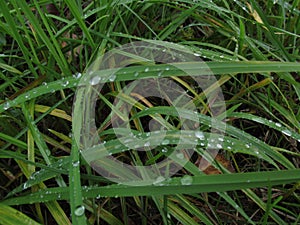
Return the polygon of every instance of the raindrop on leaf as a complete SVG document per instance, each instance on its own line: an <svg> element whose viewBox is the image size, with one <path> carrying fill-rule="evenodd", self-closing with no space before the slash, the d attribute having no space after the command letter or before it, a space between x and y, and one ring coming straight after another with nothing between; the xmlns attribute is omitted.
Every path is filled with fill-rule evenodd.
<svg viewBox="0 0 300 225"><path fill-rule="evenodd" d="M113 82L116 78L116 74L112 74L109 78L109 81Z"/></svg>
<svg viewBox="0 0 300 225"><path fill-rule="evenodd" d="M202 134L204 133L200 131L196 131L195 134L195 136L201 140L204 140L205 138L204 134Z"/></svg>
<svg viewBox="0 0 300 225"><path fill-rule="evenodd" d="M191 185L193 181L193 178L191 177L192 176L186 175L182 177L181 180L181 184L184 185Z"/></svg>
<svg viewBox="0 0 300 225"><path fill-rule="evenodd" d="M100 81L100 77L98 76L96 76L92 78L89 82L91 85L97 85Z"/></svg>
<svg viewBox="0 0 300 225"><path fill-rule="evenodd" d="M72 163L73 167L75 167L79 166L80 162L78 161L76 161Z"/></svg>
<svg viewBox="0 0 300 225"><path fill-rule="evenodd" d="M292 132L291 134L291 131L287 130L283 130L282 133L288 136L291 136Z"/></svg>
<svg viewBox="0 0 300 225"><path fill-rule="evenodd" d="M77 216L82 216L83 215L85 211L85 207L82 205L80 206L79 206L75 209L74 214Z"/></svg>
<svg viewBox="0 0 300 225"><path fill-rule="evenodd" d="M10 102L5 102L3 106L4 110L6 110L10 108Z"/></svg>

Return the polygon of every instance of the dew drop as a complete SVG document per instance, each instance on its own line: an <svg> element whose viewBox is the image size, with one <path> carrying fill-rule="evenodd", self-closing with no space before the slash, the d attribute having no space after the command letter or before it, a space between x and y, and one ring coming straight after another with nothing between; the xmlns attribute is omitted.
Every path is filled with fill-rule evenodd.
<svg viewBox="0 0 300 225"><path fill-rule="evenodd" d="M100 81L100 77L98 76L96 76L92 78L89 82L91 85L97 85Z"/></svg>
<svg viewBox="0 0 300 225"><path fill-rule="evenodd" d="M163 148L161 151L163 152L161 153L167 153L168 151L168 149L167 148Z"/></svg>
<svg viewBox="0 0 300 225"><path fill-rule="evenodd" d="M193 178L191 177L192 176L186 175L182 177L181 180L181 184L184 185L191 185L193 181Z"/></svg>
<svg viewBox="0 0 300 225"><path fill-rule="evenodd" d="M149 68L147 66L144 71L147 72L149 71Z"/></svg>
<svg viewBox="0 0 300 225"><path fill-rule="evenodd" d="M291 131L287 130L283 130L282 133L288 136L291 136L292 135Z"/></svg>
<svg viewBox="0 0 300 225"><path fill-rule="evenodd" d="M219 149L223 148L222 147L222 145L218 143L216 147Z"/></svg>
<svg viewBox="0 0 300 225"><path fill-rule="evenodd" d="M66 87L69 83L69 81L64 81L62 84L62 86Z"/></svg>
<svg viewBox="0 0 300 225"><path fill-rule="evenodd" d="M76 72L73 76L74 78L79 79L82 75L79 71L77 74Z"/></svg>
<svg viewBox="0 0 300 225"><path fill-rule="evenodd" d="M219 137L218 140L222 142L225 140L221 137Z"/></svg>
<svg viewBox="0 0 300 225"><path fill-rule="evenodd" d="M150 142L149 141L144 144L145 147L149 147L150 146Z"/></svg>
<svg viewBox="0 0 300 225"><path fill-rule="evenodd" d="M23 190L28 188L29 186L27 182L26 181L23 185Z"/></svg>
<svg viewBox="0 0 300 225"><path fill-rule="evenodd" d="M282 127L283 126L279 123L277 122L274 124L278 127Z"/></svg>
<svg viewBox="0 0 300 225"><path fill-rule="evenodd" d="M250 148L250 145L249 144L245 144L246 149L247 148Z"/></svg>
<svg viewBox="0 0 300 225"><path fill-rule="evenodd" d="M109 78L109 81L113 82L116 78L116 74L112 74Z"/></svg>
<svg viewBox="0 0 300 225"><path fill-rule="evenodd" d="M171 69L168 67L165 68L166 72L167 71Z"/></svg>
<svg viewBox="0 0 300 225"><path fill-rule="evenodd" d="M85 211L85 207L82 205L80 206L79 206L75 209L74 214L77 216L82 216L83 215Z"/></svg>
<svg viewBox="0 0 300 225"><path fill-rule="evenodd" d="M196 131L195 134L195 136L201 140L204 140L205 138L204 134L202 134L204 133L200 131Z"/></svg>
<svg viewBox="0 0 300 225"><path fill-rule="evenodd" d="M10 102L5 102L3 106L4 110L8 110L10 107Z"/></svg>
<svg viewBox="0 0 300 225"><path fill-rule="evenodd" d="M201 56L199 53L194 53L194 56L198 57Z"/></svg>
<svg viewBox="0 0 300 225"><path fill-rule="evenodd" d="M72 163L73 167L75 167L79 166L80 162L78 161L76 161Z"/></svg>

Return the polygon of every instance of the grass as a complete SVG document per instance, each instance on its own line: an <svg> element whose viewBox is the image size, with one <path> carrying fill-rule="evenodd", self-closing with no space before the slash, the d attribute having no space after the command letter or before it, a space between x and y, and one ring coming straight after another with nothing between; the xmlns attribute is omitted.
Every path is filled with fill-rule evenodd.
<svg viewBox="0 0 300 225"><path fill-rule="evenodd" d="M226 1L162 1L104 1L46 0L40 1L11 0L0 2L0 81L0 224L209 224L298 224L300 220L299 172L300 120L299 101L300 97L299 60L300 9L298 0L282 1ZM193 75L194 79L206 79L207 71L200 73L200 68L209 69L215 76L218 82L207 83L205 92L178 67L150 62L137 63L116 72L114 79L104 84L101 92L97 94L96 125L102 144L95 147L87 144L83 152L77 140L86 122L81 119L81 112L90 106L77 101L84 93L77 89L81 77L94 69L97 77L97 64L91 64L106 52L133 41L141 41L158 45L164 41L178 44L165 46L179 50L181 45L203 60L203 64L183 62L179 65ZM144 179L119 185L94 171L103 164L98 156L107 154L107 149L119 160L133 165L154 165L171 156L184 166L170 178ZM147 78L156 79L159 71L165 71L160 75L179 85L190 101L183 107L174 107L182 97L165 101L155 98L139 96L140 101L136 102L137 95L124 91L131 81L143 82ZM126 137L126 129L113 129L114 118L128 116L124 110L126 104L132 105L129 121L131 131L139 136L136 146L156 147L144 153L131 150L117 134ZM218 138L218 156L215 160L204 152L206 146ZM226 110L213 119L209 95L218 104L225 104ZM148 121L162 125L166 130L158 130L149 137ZM197 125L197 129L180 130L183 120ZM202 157L209 163L209 170L199 170L198 164ZM194 155L187 161L185 157L189 152L185 149L194 145ZM113 163L105 168L115 175L119 172ZM220 85L224 101L213 95ZM209 126L213 123L220 132L211 133ZM133 176L125 168L123 172L125 178ZM179 137L184 137L184 142L178 147ZM197 108L195 113L190 107L193 103ZM201 131L201 139L195 142L195 137L199 137ZM117 106L113 104L117 98L119 102ZM167 93L167 86L161 93Z"/></svg>

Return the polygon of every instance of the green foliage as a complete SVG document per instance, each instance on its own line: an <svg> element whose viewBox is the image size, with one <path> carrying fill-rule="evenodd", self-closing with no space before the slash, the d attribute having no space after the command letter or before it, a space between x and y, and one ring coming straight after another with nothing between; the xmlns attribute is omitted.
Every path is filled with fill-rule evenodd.
<svg viewBox="0 0 300 225"><path fill-rule="evenodd" d="M299 46L300 20L299 0L281 1L268 0L232 1L187 0L177 1L154 0L129 1L31 0L0 1L0 178L0 224L185 224L229 224L235 222L249 224L298 224L300 220L299 172L300 118ZM215 175L199 170L197 160L204 155L201 147L195 149L195 156L171 179L161 179L151 184L142 182L137 186L115 184L96 173L81 156L79 148L71 136L73 128L81 124L71 118L75 90L82 74L86 73L93 61L111 49L133 41L144 41L149 43L174 42L189 49L204 60L203 69L208 67L219 81L207 88L206 93L215 90L216 85L221 85L227 110L216 119L217 128L226 126L225 136L211 135L215 139L222 138L221 155L234 169L218 160L206 158L210 165L221 174ZM161 77L172 79L188 92L192 103L200 107L195 117L201 121L199 127L207 144L211 119L208 101L203 90L198 90L179 68L158 64L128 66L117 72L115 80L105 85L99 101L99 134L104 144L88 156L92 159L109 149L114 156L136 164L153 164L169 156L180 135L184 135L187 146L194 141L197 131L183 131L179 129L178 109L165 104L161 105L157 100L152 102L142 101L134 105L130 115L131 129L145 139L148 133L144 126L143 118L152 118L168 129L165 139L169 141L164 152L160 145L141 159L139 155L122 147L111 126L109 111L121 114L112 104L117 95L125 104L134 102L133 96L125 93L118 96L120 91L129 81L158 77L157 71L165 70ZM206 77L206 72L200 73L199 63L180 63L189 73L199 77ZM193 121L195 113L185 107L180 115L186 115L184 119ZM158 138L163 132L158 132L149 139L151 146L159 145ZM108 165L112 174L116 168L112 165ZM101 76L106 76L105 71L101 71Z"/></svg>

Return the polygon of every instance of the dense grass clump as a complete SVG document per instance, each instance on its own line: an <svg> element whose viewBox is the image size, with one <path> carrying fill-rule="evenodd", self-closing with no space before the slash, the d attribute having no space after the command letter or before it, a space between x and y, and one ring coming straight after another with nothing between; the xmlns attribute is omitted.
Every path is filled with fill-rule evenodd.
<svg viewBox="0 0 300 225"><path fill-rule="evenodd" d="M300 15L299 0L282 1L240 0L226 1L192 0L172 1L159 0L129 1L33 0L0 1L0 196L0 224L232 224L300 224L299 168L300 160L300 81L299 77ZM96 93L95 113L94 130L88 134L104 143L92 154L83 158L83 153L93 148L91 138L83 145L75 139L81 136L80 130L91 121L80 120L81 112L86 113L91 105L81 105L79 96L83 99L95 90L99 80L94 77L86 82L82 78L99 69L101 56L126 44L139 41L164 48L179 53L184 50L192 53L195 60L191 62L176 61L174 65L179 65L195 75L190 77L177 67L172 67L156 60L145 60L126 54L120 61L108 60L100 72L101 78L105 77L104 69L118 68L127 63L122 69L109 76L100 91ZM135 182L119 184L96 172L97 168L104 167L108 175L117 177L118 169L114 164L103 165L102 161L93 160L108 149L109 153L121 162L134 166L157 165L173 155L180 161L189 158L173 176L135 181L130 170L124 167L124 177L132 178ZM156 81L164 77L169 82L160 87L160 94L165 97L141 95L133 90L138 87L148 93L156 87ZM127 129L118 129L123 122L139 140L128 147L124 142L129 141ZM168 91L172 89L170 84L176 84L180 91L178 98L166 98ZM81 84L91 83L89 91L80 93ZM193 129L183 129L186 120ZM205 88L198 86L197 79L206 84ZM181 99L187 99L187 104L178 106ZM193 155L187 148L193 144ZM144 86L131 86L136 81ZM209 155L205 150L210 147L213 151ZM134 151L139 148L144 148L150 151ZM208 70L216 80L209 79ZM215 93L221 89L222 98ZM169 173L176 169L169 167ZM167 59L168 52L162 58Z"/></svg>

